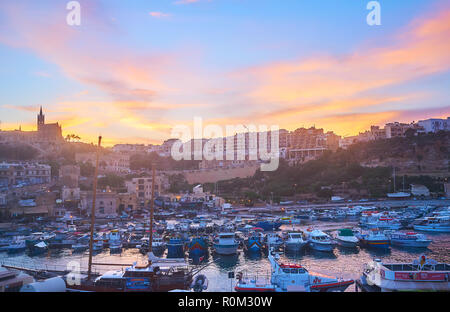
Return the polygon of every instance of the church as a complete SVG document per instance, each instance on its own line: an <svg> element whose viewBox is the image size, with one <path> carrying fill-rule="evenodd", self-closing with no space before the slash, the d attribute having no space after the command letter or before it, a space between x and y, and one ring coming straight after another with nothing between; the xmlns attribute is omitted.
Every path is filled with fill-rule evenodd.
<svg viewBox="0 0 450 312"><path fill-rule="evenodd" d="M57 123L53 123L45 124L45 115L43 114L42 107L40 107L40 111L37 117L37 131L22 131L19 126L19 130L5 131L0 131L0 143L14 142L27 143L58 143L64 141L62 134L62 130L61 126Z"/></svg>

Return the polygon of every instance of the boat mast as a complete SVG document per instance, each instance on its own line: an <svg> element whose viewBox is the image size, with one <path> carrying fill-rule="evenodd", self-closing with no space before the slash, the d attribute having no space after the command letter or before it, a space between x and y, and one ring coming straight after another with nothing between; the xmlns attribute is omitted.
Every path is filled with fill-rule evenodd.
<svg viewBox="0 0 450 312"><path fill-rule="evenodd" d="M396 179L395 181L396 177L395 170L395 165L393 169L393 176L394 174L393 178L394 188L394 194L396 191Z"/></svg>
<svg viewBox="0 0 450 312"><path fill-rule="evenodd" d="M151 199L150 208L151 206L150 213L150 226L149 245L149 252L152 252L153 232L153 224L154 204L154 197L155 177L155 167L153 163L152 166L152 182Z"/></svg>
<svg viewBox="0 0 450 312"><path fill-rule="evenodd" d="M98 170L99 158L99 153L101 145L101 141L102 137L100 136L99 135L98 141L98 145L96 153L96 162L94 178L93 185L93 200L91 214L90 240L89 247L89 253L88 274L88 280L90 280L91 276L92 260L93 238L95 222L95 205L96 201L97 185Z"/></svg>

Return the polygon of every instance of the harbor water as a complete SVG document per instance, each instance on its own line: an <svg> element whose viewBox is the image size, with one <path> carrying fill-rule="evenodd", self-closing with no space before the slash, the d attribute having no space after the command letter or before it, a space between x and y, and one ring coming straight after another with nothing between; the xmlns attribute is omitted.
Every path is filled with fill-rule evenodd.
<svg viewBox="0 0 450 312"><path fill-rule="evenodd" d="M450 263L450 234L437 234L425 233L432 241L428 248L405 248L392 246L386 250L369 249L362 247L351 249L336 246L332 252L320 252L306 248L298 253L290 253L280 250L281 260L284 262L300 264L310 271L346 278L357 279L361 276L364 265L375 258L388 262L409 263L418 258L423 254L439 262ZM270 277L270 266L266 253L249 254L240 248L237 255L227 256L218 255L210 251L203 264L210 263L201 272L206 275L209 281L208 291L225 292L233 291L236 280L228 276L229 272L243 272L252 277L257 276L261 278ZM75 253L70 249L50 249L47 253L31 257L24 253L10 255L5 252L0 252L0 263L5 264L12 264L23 267L50 270L66 270L73 271L79 269L86 271L88 264L88 252ZM111 254L108 248L93 256L93 263L114 264L124 264L123 268L116 265L93 265L93 272L103 273L110 270L120 270L134 263L146 263L146 256L140 253L137 248L123 249L120 254ZM303 230L311 226L328 232L340 228L357 226L358 221L335 222L311 221L306 225L293 226L284 224L279 230L289 231L295 229ZM355 291L355 287L351 286L345 291L350 292ZM167 251L162 257L166 257Z"/></svg>

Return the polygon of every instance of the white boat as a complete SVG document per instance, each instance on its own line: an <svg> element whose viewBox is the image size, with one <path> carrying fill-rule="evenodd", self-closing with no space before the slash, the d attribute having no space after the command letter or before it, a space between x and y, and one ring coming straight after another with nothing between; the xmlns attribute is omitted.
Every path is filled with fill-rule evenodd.
<svg viewBox="0 0 450 312"><path fill-rule="evenodd" d="M450 233L450 217L446 216L441 216L443 217L428 217L418 221L417 223L413 224L413 226L414 230L419 231L433 232L446 233Z"/></svg>
<svg viewBox="0 0 450 312"><path fill-rule="evenodd" d="M428 259L423 254L419 259L415 260L411 263L384 263L380 260L376 259L365 265L361 281L362 285L369 287L375 291L389 292L394 291L431 291L446 292L450 291L450 282L449 278L450 270L450 264L442 263L438 263L432 259Z"/></svg>
<svg viewBox="0 0 450 312"><path fill-rule="evenodd" d="M351 229L339 229L336 234L335 238L338 245L342 247L346 247L353 248L357 246L359 242L359 240L355 235Z"/></svg>
<svg viewBox="0 0 450 312"><path fill-rule="evenodd" d="M239 244L235 237L235 233L219 233L217 237L214 240L213 246L216 252L217 253L221 255L231 255L236 254Z"/></svg>
<svg viewBox="0 0 450 312"><path fill-rule="evenodd" d="M283 241L280 236L276 233L267 233L266 236L266 243L268 248L274 248L276 251L283 243Z"/></svg>
<svg viewBox="0 0 450 312"><path fill-rule="evenodd" d="M316 230L308 229L306 233L308 240L309 246L313 249L319 251L332 251L334 248L335 243L334 242L329 235L319 230L315 229Z"/></svg>
<svg viewBox="0 0 450 312"><path fill-rule="evenodd" d="M120 232L117 230L112 230L109 235L109 244L110 252L120 252L122 249L122 242Z"/></svg>
<svg viewBox="0 0 450 312"><path fill-rule="evenodd" d="M299 232L289 232L287 236L287 238L285 242L285 246L286 250L291 251L298 251L302 249L308 242L303 239L303 233Z"/></svg>
<svg viewBox="0 0 450 312"><path fill-rule="evenodd" d="M386 235L390 238L391 245L403 247L407 247L426 248L429 246L432 241L432 240L428 239L424 234L420 234L413 232L408 232L404 233L400 232L396 232L394 233Z"/></svg>
<svg viewBox="0 0 450 312"><path fill-rule="evenodd" d="M298 264L289 264L279 263L280 258L278 254L271 251L268 256L271 266L271 271L270 280L265 280L261 278L247 278L242 273L238 273L237 277L238 281L235 287L236 292L316 292L339 291L343 291L353 284L354 280L346 280L319 273L310 272L305 268Z"/></svg>
<svg viewBox="0 0 450 312"><path fill-rule="evenodd" d="M375 214L362 219L360 223L361 225L362 226L371 229L375 228L385 230L398 230L402 227L401 223L397 220L389 216L385 216L377 214Z"/></svg>

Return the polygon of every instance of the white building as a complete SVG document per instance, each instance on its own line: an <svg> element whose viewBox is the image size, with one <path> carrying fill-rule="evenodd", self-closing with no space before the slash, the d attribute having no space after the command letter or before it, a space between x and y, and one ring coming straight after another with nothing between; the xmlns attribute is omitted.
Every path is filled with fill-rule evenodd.
<svg viewBox="0 0 450 312"><path fill-rule="evenodd" d="M426 133L431 133L429 132L435 133L439 131L450 131L450 117L447 117L447 119L430 119L419 121L418 124L423 127Z"/></svg>

